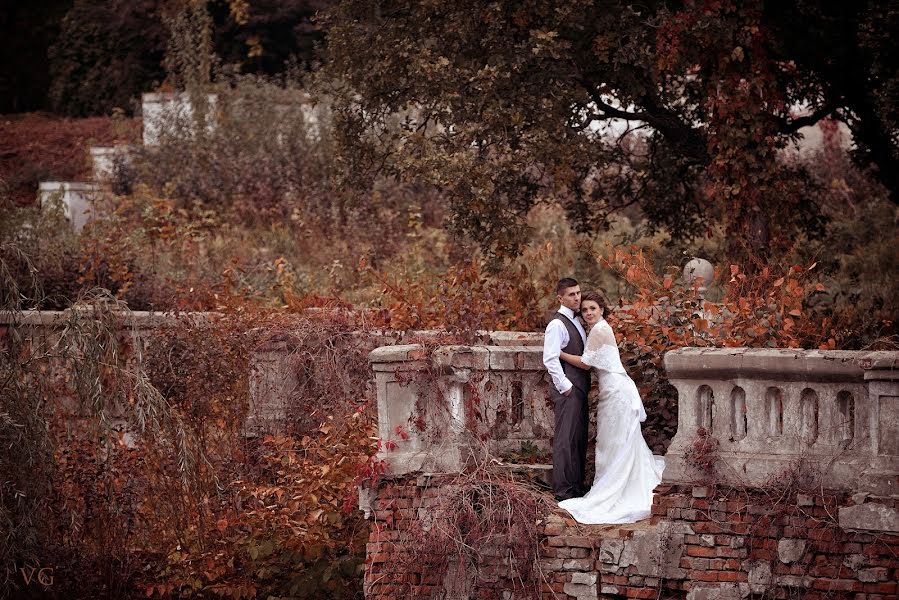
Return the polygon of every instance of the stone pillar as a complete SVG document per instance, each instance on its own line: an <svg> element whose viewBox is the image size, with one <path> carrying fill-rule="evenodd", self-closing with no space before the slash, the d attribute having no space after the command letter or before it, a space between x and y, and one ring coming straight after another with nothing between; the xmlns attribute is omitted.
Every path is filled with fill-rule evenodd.
<svg viewBox="0 0 899 600"><path fill-rule="evenodd" d="M179 93L146 93L142 95L142 106L143 128L142 140L145 146L159 145L161 137L168 127L184 127L191 131L194 124L194 108L191 104L190 94L184 92ZM213 94L207 94L208 109L213 109L217 102L217 96ZM206 125L211 127L211 119Z"/></svg>
<svg viewBox="0 0 899 600"><path fill-rule="evenodd" d="M130 147L126 145L118 145L114 146L95 146L90 148L90 153L92 164L93 179L98 183L105 184L114 183L117 176L120 176L120 169L127 168L130 164Z"/></svg>
<svg viewBox="0 0 899 600"><path fill-rule="evenodd" d="M864 378L867 383L869 400L871 404L868 425L872 433L877 432L870 437L871 449L880 460L881 466L874 475L882 482L882 495L899 495L897 480L899 473L899 420L899 357L896 352L873 352L858 362L864 370Z"/></svg>
<svg viewBox="0 0 899 600"><path fill-rule="evenodd" d="M75 231L80 232L86 224L93 218L94 204L100 191L99 186L90 183L74 182L40 182L39 187L40 203L42 207L50 205L55 201L61 202L65 219L70 222Z"/></svg>
<svg viewBox="0 0 899 600"><path fill-rule="evenodd" d="M683 270L683 277L686 282L691 284L701 278L698 287L698 291L701 297L704 297L705 293L712 282L714 277L714 268L710 262L701 258L692 258L685 266Z"/></svg>

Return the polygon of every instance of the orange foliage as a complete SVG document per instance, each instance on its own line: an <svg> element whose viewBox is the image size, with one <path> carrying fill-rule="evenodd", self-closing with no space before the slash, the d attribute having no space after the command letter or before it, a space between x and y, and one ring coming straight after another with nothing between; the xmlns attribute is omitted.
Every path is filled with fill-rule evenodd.
<svg viewBox="0 0 899 600"><path fill-rule="evenodd" d="M660 277L654 270L647 254L636 247L610 249L609 254L598 259L602 265L615 271L633 288L631 303L615 310L609 320L616 332L622 356L644 399L648 415L643 431L648 443L657 453L666 449L677 427L677 393L665 378L663 360L665 352L684 347L807 347L827 349L836 347L837 332L829 316L810 311L805 306L809 297L822 291L823 285L814 279L815 265L779 267L771 265L748 277L738 265L731 265L723 279L721 272L716 275L727 294L721 303L704 302L698 291L699 281L691 285L680 282L676 267Z"/></svg>

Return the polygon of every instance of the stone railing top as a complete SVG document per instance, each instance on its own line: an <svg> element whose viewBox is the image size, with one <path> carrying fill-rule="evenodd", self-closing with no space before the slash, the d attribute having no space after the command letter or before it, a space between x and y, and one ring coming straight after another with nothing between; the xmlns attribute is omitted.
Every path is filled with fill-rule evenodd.
<svg viewBox="0 0 899 600"><path fill-rule="evenodd" d="M379 347L370 353L369 359L375 372L395 370L398 364L402 364L404 369L422 369L424 363L429 360L432 366L439 369L506 370L528 371L543 370L542 355L542 346L528 345L492 345L475 346L455 345L441 346L430 352L425 346L418 344L399 345Z"/></svg>
<svg viewBox="0 0 899 600"><path fill-rule="evenodd" d="M672 379L729 379L734 377L776 379L787 381L862 381L870 379L899 379L899 352L879 351L857 351L781 349L722 348L683 348L667 352L664 360L667 376Z"/></svg>
<svg viewBox="0 0 899 600"><path fill-rule="evenodd" d="M39 183L39 191L44 192L73 191L84 192L96 192L101 189L95 183L85 182L75 182L53 181L44 181Z"/></svg>

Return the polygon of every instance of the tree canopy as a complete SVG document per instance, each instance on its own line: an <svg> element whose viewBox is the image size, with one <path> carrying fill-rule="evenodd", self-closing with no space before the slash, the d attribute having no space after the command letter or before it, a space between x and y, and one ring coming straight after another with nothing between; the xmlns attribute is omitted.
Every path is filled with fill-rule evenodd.
<svg viewBox="0 0 899 600"><path fill-rule="evenodd" d="M525 235L524 216L537 201L559 201L582 230L602 226L610 214L636 204L651 223L685 239L703 235L710 221L726 222L731 253L763 259L814 220L814 204L801 168L783 161L781 150L804 127L827 117L844 121L852 131L859 163L874 165L895 202L899 197L899 131L896 119L896 48L891 42L899 25L899 8L870 1L847 3L701 0L693 2L598 0L463 1L345 0L326 16L330 77L342 83L334 92L346 155L357 172L364 169L426 180L450 191L455 227L472 235L495 255L513 254Z"/></svg>

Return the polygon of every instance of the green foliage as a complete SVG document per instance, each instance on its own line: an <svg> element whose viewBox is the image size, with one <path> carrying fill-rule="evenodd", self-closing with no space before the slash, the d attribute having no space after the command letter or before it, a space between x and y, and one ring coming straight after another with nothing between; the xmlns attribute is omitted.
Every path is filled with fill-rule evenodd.
<svg viewBox="0 0 899 600"><path fill-rule="evenodd" d="M116 107L131 111L141 92L152 90L165 76L161 64L165 48L166 32L159 15L162 3L158 0L77 0L62 21L59 37L49 50L51 82L49 93L51 106L57 111L74 116L110 113Z"/></svg>
<svg viewBox="0 0 899 600"><path fill-rule="evenodd" d="M0 197L0 264L4 270L1 291L3 304L0 310L17 310L22 307L49 309L68 306L77 297L81 287L76 280L78 269L78 240L65 220L59 199L42 209L38 207L16 208L7 197Z"/></svg>
<svg viewBox="0 0 899 600"><path fill-rule="evenodd" d="M455 229L471 234L490 254L513 257L528 235L524 220L532 205L559 201L577 226L587 230L603 224L609 214L639 204L652 224L681 239L694 239L718 222L728 226L730 258L776 254L799 231L814 223L814 207L801 198L800 178L778 160L778 151L799 128L832 113L851 122L881 123L884 110L848 115L857 105L837 75L805 65L797 87L797 63L790 62L791 36L806 27L800 18L787 23L769 14L768 3L698 2L680 6L662 2L540 2L524 5L488 2L422 3L399 0L377 4L348 0L329 13L329 76L334 79L339 140L355 174L377 171L427 181L449 192ZM824 20L846 12L860 30L885 11L863 3L849 7L807 9ZM891 165L896 137L881 141L881 153L868 155L880 165ZM792 106L810 105L811 117L793 118ZM871 65L870 56L863 56L861 74ZM871 38L870 43L880 49L884 40Z"/></svg>
<svg viewBox="0 0 899 600"><path fill-rule="evenodd" d="M285 72L289 63L310 69L318 60L317 45L324 37L311 21L315 12L331 6L330 0L297 0L274 2L270 0L201 2L152 0L122 1L76 0L61 19L59 35L49 47L49 105L56 111L72 116L107 114L117 107L132 112L142 92L154 91L162 84L182 90L185 63L198 60L205 65L206 79L211 76L214 63L221 62L228 66L229 71L272 75ZM195 39L199 32L206 41Z"/></svg>

